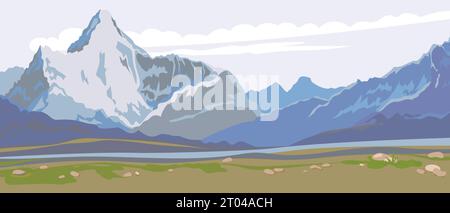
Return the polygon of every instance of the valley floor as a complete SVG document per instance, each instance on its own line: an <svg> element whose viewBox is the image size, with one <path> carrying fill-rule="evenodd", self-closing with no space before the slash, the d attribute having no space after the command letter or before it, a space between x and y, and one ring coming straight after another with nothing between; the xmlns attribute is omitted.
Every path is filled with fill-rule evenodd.
<svg viewBox="0 0 450 213"><path fill-rule="evenodd" d="M371 160L371 154L348 155L316 158L310 159L258 159L245 157L189 162L167 163L146 163L106 161L75 161L44 163L24 160L16 161L0 161L0 192L403 192L450 192L450 175L438 176L430 172L425 171L421 175L417 170L424 169L425 165L434 164L440 166L442 171L450 171L450 158L447 153L443 159L428 158L426 153L414 154L400 154L389 152L394 160L388 162ZM277 153L276 156L289 157L350 150L351 149L332 149L299 151L284 153ZM447 152L450 147L425 147L429 150ZM417 148L408 147L411 151Z"/></svg>

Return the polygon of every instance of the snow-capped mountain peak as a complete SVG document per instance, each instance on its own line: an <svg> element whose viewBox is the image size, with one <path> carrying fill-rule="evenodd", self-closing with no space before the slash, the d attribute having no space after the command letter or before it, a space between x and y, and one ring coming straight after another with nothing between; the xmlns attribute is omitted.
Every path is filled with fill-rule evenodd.
<svg viewBox="0 0 450 213"><path fill-rule="evenodd" d="M116 22L108 11L104 10L99 10L89 23L89 25L83 30L82 34L78 40L71 44L67 51L68 53L72 53L81 51L84 47L88 45L94 37L100 37L104 43L114 44L117 40L121 40L125 37L123 32L119 29ZM131 39L125 38L128 42L132 43ZM93 44L96 41L92 41ZM135 46L134 44L131 45Z"/></svg>
<svg viewBox="0 0 450 213"><path fill-rule="evenodd" d="M36 54L32 63L13 90L9 95L12 100L25 100L31 100L26 103L15 102L16 105L28 110L45 112L55 119L81 120L87 122L100 123L107 127L114 126L124 126L128 128L134 128L140 124L151 109L147 104L140 92L141 81L135 58L137 54L147 54L139 48L118 28L116 23L108 12L101 10L94 16L79 39L72 44L68 50L68 54L52 51L48 48L40 48ZM43 88L35 93L33 87Z"/></svg>
<svg viewBox="0 0 450 213"><path fill-rule="evenodd" d="M10 101L24 110L44 112L54 119L74 120L98 125L102 127L119 127L132 132L139 128L144 132L149 128L154 129L156 124L152 122L144 128L140 128L146 122L150 113L162 103L169 102L176 91L183 89L172 85L172 79L178 75L183 75L190 80L191 85L183 85L187 87L200 84L209 77L213 77L219 75L206 64L173 55L152 58L146 51L139 47L121 30L116 22L107 11L101 10L94 15L78 40L73 42L68 49L67 53L55 52L48 48L40 48L21 78L7 95ZM221 124L216 124L219 126L213 128L198 136L199 138L211 133L212 129L219 129ZM241 122L242 116L230 120L230 124ZM177 128L175 128L166 134L177 135ZM201 82L199 82L193 77L201 74Z"/></svg>

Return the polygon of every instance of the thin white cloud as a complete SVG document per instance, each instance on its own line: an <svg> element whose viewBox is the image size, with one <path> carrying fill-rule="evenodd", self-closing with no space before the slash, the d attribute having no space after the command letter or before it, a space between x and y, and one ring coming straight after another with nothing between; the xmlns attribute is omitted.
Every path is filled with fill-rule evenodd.
<svg viewBox="0 0 450 213"><path fill-rule="evenodd" d="M340 22L328 22L322 25L308 24L300 26L290 23L275 24L267 23L256 26L248 25L238 25L230 29L219 29L207 34L192 34L182 35L173 31L162 31L155 29L149 29L140 33L132 32L126 32L135 42L138 45L145 48L186 46L190 45L221 44L254 41L266 41L275 39L292 38L296 37L320 35L386 28L450 20L450 11L441 11L421 16L407 13L397 16L386 16L372 22L358 22L350 25ZM242 46L240 45L225 46L207 50L181 49L175 49L172 53L180 53L185 55L228 54L240 54L247 53L260 54L272 52L317 50L337 48L333 46L309 46L275 43ZM74 41L80 36L82 29L71 28L61 32L58 38L53 37L47 38L39 38L33 39L30 43L30 50L35 51L40 45L47 46L56 51L65 51L73 41ZM273 48L267 48L272 45Z"/></svg>
<svg viewBox="0 0 450 213"><path fill-rule="evenodd" d="M352 25L348 25L341 22L328 22L322 25L308 24L297 26L291 23L273 24L267 23L256 26L248 25L238 25L230 29L219 29L205 35L195 34L182 35L176 32L170 31L160 31L155 29L151 29L141 32L143 33L129 32L126 33L139 45L145 47L158 47L177 46L192 45L211 44L228 43L248 41L257 41L286 38L329 34L367 30L387 28L401 26L434 22L450 20L450 11L442 11L420 16L408 13L397 16L386 16L372 22L358 22Z"/></svg>
<svg viewBox="0 0 450 213"><path fill-rule="evenodd" d="M208 49L177 49L166 52L152 52L151 54L155 56L162 55L173 54L189 56L195 56L218 55L228 55L251 54L260 54L282 52L305 51L309 51L328 50L342 48L347 46L338 46L306 45L302 42L276 42L274 43L263 43L248 45L231 45Z"/></svg>
<svg viewBox="0 0 450 213"><path fill-rule="evenodd" d="M31 41L29 45L30 49L34 52L40 47L38 46L46 46L53 50L54 51L60 51L64 52L65 51L69 48L70 44L77 40L81 35L82 33L82 29L78 28L69 28L62 31L57 38L55 37L44 38L42 37L36 38Z"/></svg>

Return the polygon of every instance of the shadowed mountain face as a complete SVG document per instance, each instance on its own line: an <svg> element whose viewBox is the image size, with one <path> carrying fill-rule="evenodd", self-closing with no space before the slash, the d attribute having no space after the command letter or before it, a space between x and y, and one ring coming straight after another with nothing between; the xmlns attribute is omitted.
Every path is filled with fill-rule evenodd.
<svg viewBox="0 0 450 213"><path fill-rule="evenodd" d="M11 147L18 147L61 144L61 143L76 139L99 138L109 139L100 142L87 144L67 144L63 146L52 148L59 153L64 153L75 152L78 150L84 150L83 152L128 151L139 152L144 150L148 152L171 151L193 151L187 148L182 149L178 146L171 145L179 145L196 147L205 150L224 150L250 148L248 144L241 143L236 145L231 145L226 143L214 144L204 144L200 141L190 140L175 136L161 135L154 137L149 137L139 132L131 134L119 129L103 129L96 126L75 121L63 120L54 120L43 113L39 112L30 112L22 111L5 99L0 96L0 148ZM136 143L129 143L135 140L161 142L165 142L168 146ZM35 149L36 153L46 153L37 149ZM24 154L33 154L33 152L24 152ZM49 148L43 148L44 151Z"/></svg>
<svg viewBox="0 0 450 213"><path fill-rule="evenodd" d="M16 67L8 69L6 71L2 72L0 72L0 96L4 95L13 87L14 83L18 81L22 75L24 71L24 69L19 67Z"/></svg>
<svg viewBox="0 0 450 213"><path fill-rule="evenodd" d="M326 100L317 99L313 98L306 101L301 101L280 111L278 119L271 122L258 120L237 125L213 135L205 139L206 142L228 141L229 142L244 142L256 146L286 146L291 144L291 141L296 140L299 128L300 129L307 126L307 124L298 122L299 121L307 119L311 111L319 105L326 103ZM223 138L227 138L227 140L222 140Z"/></svg>
<svg viewBox="0 0 450 213"><path fill-rule="evenodd" d="M424 88L423 91L415 96L401 98L387 106L381 111L385 116L389 117L396 114L413 116L419 118L430 116L434 116L440 118L447 116L450 111L450 101L448 101L450 90L450 43L443 44L445 45L433 47L427 59L431 65L430 67L431 71L431 76L428 87Z"/></svg>
<svg viewBox="0 0 450 213"><path fill-rule="evenodd" d="M226 110L228 106L236 107L235 102L218 97L227 97L226 90L230 87L235 88L238 86L237 81L231 74L224 72L220 74L220 76L212 80L204 82L204 84L185 88L174 93L170 100L164 104L159 105L158 109L150 113L150 118L145 121L139 129L145 134L150 136L162 134L172 134L175 132L189 139L202 139L206 136L234 125L239 121L239 123L256 120L257 116L253 111L247 109L239 110ZM192 107L195 101L195 97L204 97L214 93L217 91L221 94L216 94L210 99L217 99L213 105L221 108L217 110L204 108L197 110L193 109L181 110L176 110L173 106L181 100L189 99ZM214 83L208 84L208 82L214 82L214 80L220 81L222 83ZM244 94L243 90L238 87L239 91ZM219 84L221 88L215 90ZM231 82L229 79L233 79Z"/></svg>
<svg viewBox="0 0 450 213"><path fill-rule="evenodd" d="M97 137L110 138L142 139L147 138L141 134L130 134L118 129L101 129L94 125L86 124L74 121L55 121L43 113L37 112L28 112L19 110L18 108L2 98L0 98L0 147L14 147L36 145L42 145L59 143L70 140L80 138L93 138Z"/></svg>
<svg viewBox="0 0 450 213"><path fill-rule="evenodd" d="M436 138L446 138L450 137L450 114L442 118L428 117L419 119L411 117L396 115L390 118L389 119L380 114L373 118L367 123L354 126L350 128L340 129L328 131L305 139L295 144L297 145L314 144L324 143L343 142L370 141L381 140L413 139Z"/></svg>

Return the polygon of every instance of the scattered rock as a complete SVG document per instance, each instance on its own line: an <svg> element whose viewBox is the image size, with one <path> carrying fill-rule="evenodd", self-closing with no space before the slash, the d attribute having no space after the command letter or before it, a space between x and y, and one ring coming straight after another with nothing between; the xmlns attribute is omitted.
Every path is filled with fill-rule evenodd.
<svg viewBox="0 0 450 213"><path fill-rule="evenodd" d="M446 176L447 172L441 170L437 170L435 169L432 173L437 176L440 177Z"/></svg>
<svg viewBox="0 0 450 213"><path fill-rule="evenodd" d="M425 170L421 169L417 169L416 172L419 174L425 174Z"/></svg>
<svg viewBox="0 0 450 213"><path fill-rule="evenodd" d="M61 175L57 178L60 179L64 179L65 177L65 175Z"/></svg>
<svg viewBox="0 0 450 213"><path fill-rule="evenodd" d="M274 168L273 171L279 173L279 172L283 172L284 170L284 168Z"/></svg>
<svg viewBox="0 0 450 213"><path fill-rule="evenodd" d="M270 169L265 169L264 172L265 174L272 175L274 174L274 171Z"/></svg>
<svg viewBox="0 0 450 213"><path fill-rule="evenodd" d="M425 170L429 172L434 172L432 171L439 170L440 172L441 168L437 165L433 164L429 164L425 166Z"/></svg>
<svg viewBox="0 0 450 213"><path fill-rule="evenodd" d="M365 167L365 164L364 163L360 163L359 166L361 167Z"/></svg>
<svg viewBox="0 0 450 213"><path fill-rule="evenodd" d="M316 165L312 165L311 164L310 169L321 170L322 168L320 166Z"/></svg>
<svg viewBox="0 0 450 213"><path fill-rule="evenodd" d="M331 164L329 163L325 163L321 165L322 167L326 168L327 167L331 167Z"/></svg>
<svg viewBox="0 0 450 213"><path fill-rule="evenodd" d="M132 175L132 173L131 172L127 172L123 174L122 177L126 177L125 178L133 176Z"/></svg>
<svg viewBox="0 0 450 213"><path fill-rule="evenodd" d="M134 173L137 177L138 175L139 177L140 173L139 171L135 171Z"/></svg>
<svg viewBox="0 0 450 213"><path fill-rule="evenodd" d="M172 173L173 171L174 173L174 169L168 169L168 172Z"/></svg>
<svg viewBox="0 0 450 213"><path fill-rule="evenodd" d="M378 161L392 161L392 157L387 154L383 153L377 153L373 155L372 158L373 160Z"/></svg>
<svg viewBox="0 0 450 213"><path fill-rule="evenodd" d="M433 158L442 159L444 158L444 153L440 152L432 152L427 155L429 158Z"/></svg>
<svg viewBox="0 0 450 213"><path fill-rule="evenodd" d="M13 170L12 173L14 175L24 175L27 173L23 170L17 169L18 170Z"/></svg>
<svg viewBox="0 0 450 213"><path fill-rule="evenodd" d="M440 166L433 164L429 164L425 166L425 170L431 173L432 173L437 176L441 177L446 176L447 172L446 171L442 171L440 167Z"/></svg>
<svg viewBox="0 0 450 213"><path fill-rule="evenodd" d="M79 177L80 175L81 174L75 171L71 171L70 174L71 176L75 177Z"/></svg>
<svg viewBox="0 0 450 213"><path fill-rule="evenodd" d="M44 170L50 168L46 165L41 165L39 168L39 169Z"/></svg>
<svg viewBox="0 0 450 213"><path fill-rule="evenodd" d="M230 163L234 160L230 157L224 159L223 158L222 163Z"/></svg>

